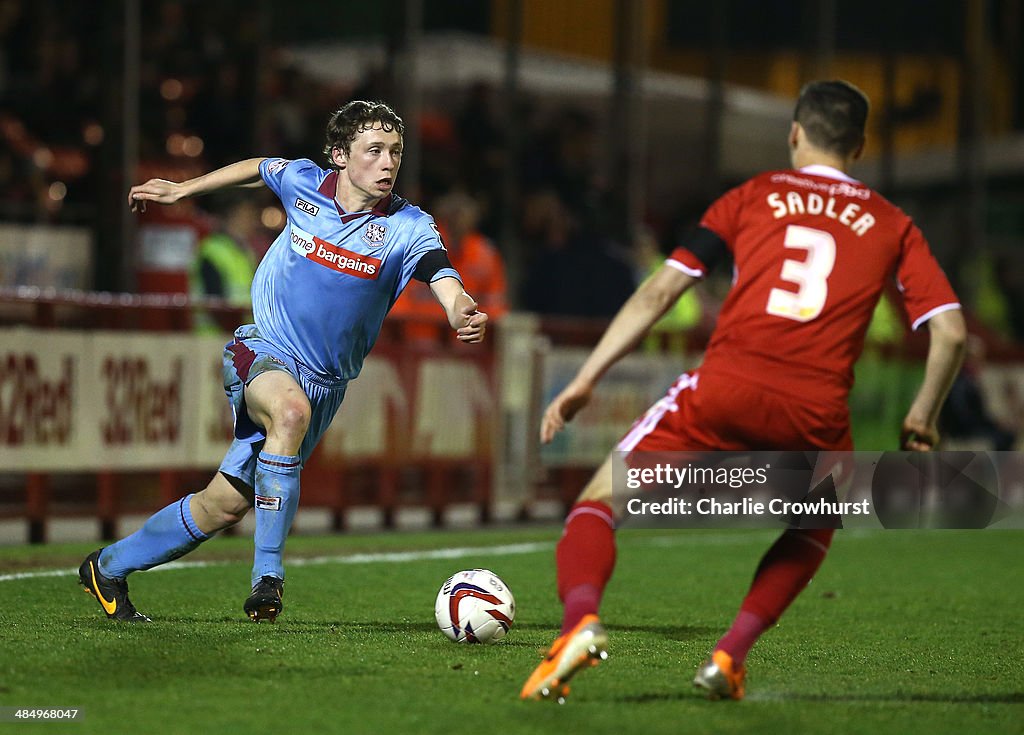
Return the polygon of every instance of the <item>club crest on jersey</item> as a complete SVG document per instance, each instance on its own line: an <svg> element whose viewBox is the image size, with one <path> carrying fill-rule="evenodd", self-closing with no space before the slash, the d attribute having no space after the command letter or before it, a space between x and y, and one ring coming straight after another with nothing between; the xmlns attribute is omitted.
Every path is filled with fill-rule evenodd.
<svg viewBox="0 0 1024 735"><path fill-rule="evenodd" d="M368 245L373 247L382 245L386 234L387 228L383 224L372 223L368 223L362 236L362 240Z"/></svg>

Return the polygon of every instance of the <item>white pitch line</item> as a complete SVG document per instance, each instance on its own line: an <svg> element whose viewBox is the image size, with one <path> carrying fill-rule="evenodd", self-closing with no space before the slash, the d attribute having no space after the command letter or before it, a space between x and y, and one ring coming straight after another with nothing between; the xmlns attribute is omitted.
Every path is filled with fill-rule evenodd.
<svg viewBox="0 0 1024 735"><path fill-rule="evenodd" d="M0 582L49 577L57 577L68 576L73 574L77 574L77 569L65 570L49 570L34 572L15 573L4 575L0 575Z"/></svg>
<svg viewBox="0 0 1024 735"><path fill-rule="evenodd" d="M481 555L517 555L535 553L552 549L554 542L531 542L490 546L462 547L396 552L362 553L289 559L288 567L336 564L404 563L427 560L464 558ZM766 533L756 533L738 534L712 534L660 536L642 540L642 545L655 546L689 546L765 544ZM0 575L0 582L5 582L52 577L75 576L78 569L61 569L33 571ZM245 563L241 560L219 560L215 561L175 561L156 567L150 571L205 568Z"/></svg>
<svg viewBox="0 0 1024 735"><path fill-rule="evenodd" d="M458 547L416 551L371 553L357 553L353 554L290 559L287 566L292 567L332 564L403 563L425 560L464 558L482 554L493 555L514 555L534 553L551 549L555 544L547 542L535 542L492 546L468 547ZM148 571L162 571L178 569L190 569L222 566L245 563L241 560L221 560L217 561L176 561L165 564ZM72 576L78 573L77 569L46 570L0 575L0 582L4 582L38 578Z"/></svg>

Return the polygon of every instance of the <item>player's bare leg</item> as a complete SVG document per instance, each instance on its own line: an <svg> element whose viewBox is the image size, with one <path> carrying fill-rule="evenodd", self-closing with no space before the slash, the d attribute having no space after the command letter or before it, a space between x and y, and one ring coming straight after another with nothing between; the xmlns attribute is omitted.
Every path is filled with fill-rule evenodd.
<svg viewBox="0 0 1024 735"><path fill-rule="evenodd" d="M190 510L197 526L207 535L211 535L236 524L244 518L251 506L252 490L239 480L227 477L218 471L202 491L193 495L190 500Z"/></svg>

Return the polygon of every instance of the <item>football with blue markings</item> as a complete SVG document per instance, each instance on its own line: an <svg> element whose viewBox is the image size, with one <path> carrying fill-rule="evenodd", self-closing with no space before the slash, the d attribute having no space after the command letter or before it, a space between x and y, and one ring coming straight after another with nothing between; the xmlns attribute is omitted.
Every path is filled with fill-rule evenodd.
<svg viewBox="0 0 1024 735"><path fill-rule="evenodd" d="M499 576L487 569L472 569L458 572L447 579L440 588L435 603L435 615L438 626L449 639L458 643L497 643L505 637L513 623L515 612L515 600L509 588Z"/></svg>

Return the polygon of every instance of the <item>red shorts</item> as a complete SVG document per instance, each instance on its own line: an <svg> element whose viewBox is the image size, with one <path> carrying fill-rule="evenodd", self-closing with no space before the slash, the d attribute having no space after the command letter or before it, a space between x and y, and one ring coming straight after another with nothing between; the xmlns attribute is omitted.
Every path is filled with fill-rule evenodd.
<svg viewBox="0 0 1024 735"><path fill-rule="evenodd" d="M809 450L853 451L848 409L839 409L800 402L793 397L771 392L767 388L730 377L696 371L682 374L664 396L636 421L616 447L618 451L634 452L706 451Z"/></svg>

